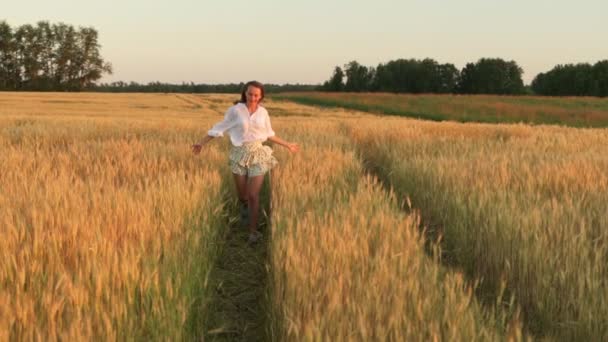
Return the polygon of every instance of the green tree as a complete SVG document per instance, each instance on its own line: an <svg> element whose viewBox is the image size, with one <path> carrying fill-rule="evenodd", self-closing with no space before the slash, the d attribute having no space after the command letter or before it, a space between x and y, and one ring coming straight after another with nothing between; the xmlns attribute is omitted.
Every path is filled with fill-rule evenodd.
<svg viewBox="0 0 608 342"><path fill-rule="evenodd" d="M593 76L593 80L596 84L596 93L590 95L605 97L608 96L608 60L602 60L604 61L599 61L593 66L592 70Z"/></svg>
<svg viewBox="0 0 608 342"><path fill-rule="evenodd" d="M336 66L334 70L333 74L330 79L323 84L322 89L326 91L342 91L344 88L344 77L345 75L342 69L338 66Z"/></svg>
<svg viewBox="0 0 608 342"><path fill-rule="evenodd" d="M112 67L110 63L104 61L101 57L99 51L100 46L98 42L98 34L96 30L92 28L81 28L78 34L78 45L75 64L78 71L77 78L79 90L90 86L97 80L100 79L103 73L112 73Z"/></svg>
<svg viewBox="0 0 608 342"><path fill-rule="evenodd" d="M95 81L101 78L102 74L112 72L111 64L103 60L100 55L97 30L91 28L81 28L77 31L73 26L62 23L52 25L45 21L38 22L36 26L25 24L13 30L5 21L0 21L0 89L7 90L79 90L93 86Z"/></svg>
<svg viewBox="0 0 608 342"><path fill-rule="evenodd" d="M549 71L544 73L539 73L532 82L531 86L534 92L540 95L563 96L608 96L608 60L598 62L593 66L588 63L558 65Z"/></svg>
<svg viewBox="0 0 608 342"><path fill-rule="evenodd" d="M4 21L0 21L0 90L16 90L19 88L21 76L17 55L17 46L16 46L12 28Z"/></svg>
<svg viewBox="0 0 608 342"><path fill-rule="evenodd" d="M515 61L505 61L499 58L483 58L475 63L468 63L463 69L460 75L459 91L462 93L477 94L521 94L525 91L522 78L523 70L519 67Z"/></svg>
<svg viewBox="0 0 608 342"><path fill-rule="evenodd" d="M43 21L37 22L37 32L40 49L38 56L39 56L39 62L42 72L38 80L38 90L52 90L54 87L53 82L55 70L55 60L54 47L56 43L56 40L53 33L53 29L49 22Z"/></svg>
<svg viewBox="0 0 608 342"><path fill-rule="evenodd" d="M68 90L76 90L76 84L72 81L76 78L78 71L76 64L77 46L77 41L76 32L72 26L69 26L63 23L53 25L53 33L57 41L53 52L55 56L55 68L54 83L57 88Z"/></svg>
<svg viewBox="0 0 608 342"><path fill-rule="evenodd" d="M18 28L15 32L15 39L22 72L21 84L21 88L25 90L38 90L40 87L40 82L44 75L44 59L43 55L44 51L44 42L41 33L42 33L38 28L28 24L25 24Z"/></svg>
<svg viewBox="0 0 608 342"><path fill-rule="evenodd" d="M387 91L401 93L447 93L454 92L458 79L458 71L453 64L440 64L432 59L428 58L420 61L413 59L404 59L392 60L385 64L379 64L376 69L372 90Z"/></svg>
<svg viewBox="0 0 608 342"><path fill-rule="evenodd" d="M345 91L358 92L364 91L368 91L371 87L372 82L373 78L373 70L360 64L356 61L352 61L345 65L345 72L347 79L344 88Z"/></svg>
<svg viewBox="0 0 608 342"><path fill-rule="evenodd" d="M459 70L452 64L439 64L436 71L438 80L434 92L441 93L452 93L456 91L458 83L459 77Z"/></svg>

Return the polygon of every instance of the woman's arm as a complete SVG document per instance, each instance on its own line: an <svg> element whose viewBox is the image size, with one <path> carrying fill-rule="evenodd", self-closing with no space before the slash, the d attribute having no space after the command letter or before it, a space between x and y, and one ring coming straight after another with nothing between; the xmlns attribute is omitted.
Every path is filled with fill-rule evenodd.
<svg viewBox="0 0 608 342"><path fill-rule="evenodd" d="M274 143L276 143L285 147L292 153L298 152L299 151L299 147L298 145L294 143L288 142L276 136L274 131L272 128L270 121L270 117L266 114L266 123L265 121L267 132L267 139Z"/></svg>
<svg viewBox="0 0 608 342"><path fill-rule="evenodd" d="M298 152L299 151L299 147L298 145L294 143L288 142L282 139L275 135L276 136L272 136L268 137L268 140L274 143L276 143L285 147L292 153Z"/></svg>
<svg viewBox="0 0 608 342"><path fill-rule="evenodd" d="M214 136L213 136L208 135L203 138L197 143L192 145L191 148L193 153L196 154L200 153L201 150L204 145L213 139L214 139Z"/></svg>
<svg viewBox="0 0 608 342"><path fill-rule="evenodd" d="M206 136L201 139L198 143L191 145L192 151L195 155L201 152L202 147L215 137L221 137L225 131L229 129L235 125L236 121L236 115L233 111L231 106L231 108L227 110L224 116L224 120L215 124L208 132Z"/></svg>

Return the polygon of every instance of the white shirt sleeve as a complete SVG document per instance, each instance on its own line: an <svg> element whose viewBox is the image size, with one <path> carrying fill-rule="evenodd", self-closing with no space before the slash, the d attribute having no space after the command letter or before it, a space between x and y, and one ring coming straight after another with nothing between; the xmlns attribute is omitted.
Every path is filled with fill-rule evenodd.
<svg viewBox="0 0 608 342"><path fill-rule="evenodd" d="M271 126L270 118L268 114L266 116L266 129L267 137L270 137L275 136L275 132L273 130Z"/></svg>
<svg viewBox="0 0 608 342"><path fill-rule="evenodd" d="M236 110L235 112L231 106L226 112L224 116L224 120L215 124L208 132L208 135L215 137L222 137L225 131L229 130L231 128L236 124L237 119L237 115Z"/></svg>

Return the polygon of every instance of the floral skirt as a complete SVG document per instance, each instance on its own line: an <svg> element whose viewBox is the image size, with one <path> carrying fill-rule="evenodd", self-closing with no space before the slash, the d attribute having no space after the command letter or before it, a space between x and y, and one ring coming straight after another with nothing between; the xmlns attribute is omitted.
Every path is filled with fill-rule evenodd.
<svg viewBox="0 0 608 342"><path fill-rule="evenodd" d="M229 163L232 173L240 175L246 175L249 177L263 175L279 163L272 154L272 149L268 146L263 145L261 141L243 143L241 146L233 146L230 152L229 159Z"/></svg>

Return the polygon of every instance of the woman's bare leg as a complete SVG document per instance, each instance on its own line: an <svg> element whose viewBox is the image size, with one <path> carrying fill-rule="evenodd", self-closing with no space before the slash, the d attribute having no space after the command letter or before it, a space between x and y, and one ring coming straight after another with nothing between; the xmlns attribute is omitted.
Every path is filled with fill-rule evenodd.
<svg viewBox="0 0 608 342"><path fill-rule="evenodd" d="M249 210L250 221L249 222L249 229L251 233L257 232L257 225L259 213L260 201L260 193L263 183L264 179L264 175L250 177L247 186L247 195Z"/></svg>
<svg viewBox="0 0 608 342"><path fill-rule="evenodd" d="M247 176L245 175L241 175L235 174L233 173L234 178L236 185L239 200L241 204L247 205L248 196L247 195Z"/></svg>

